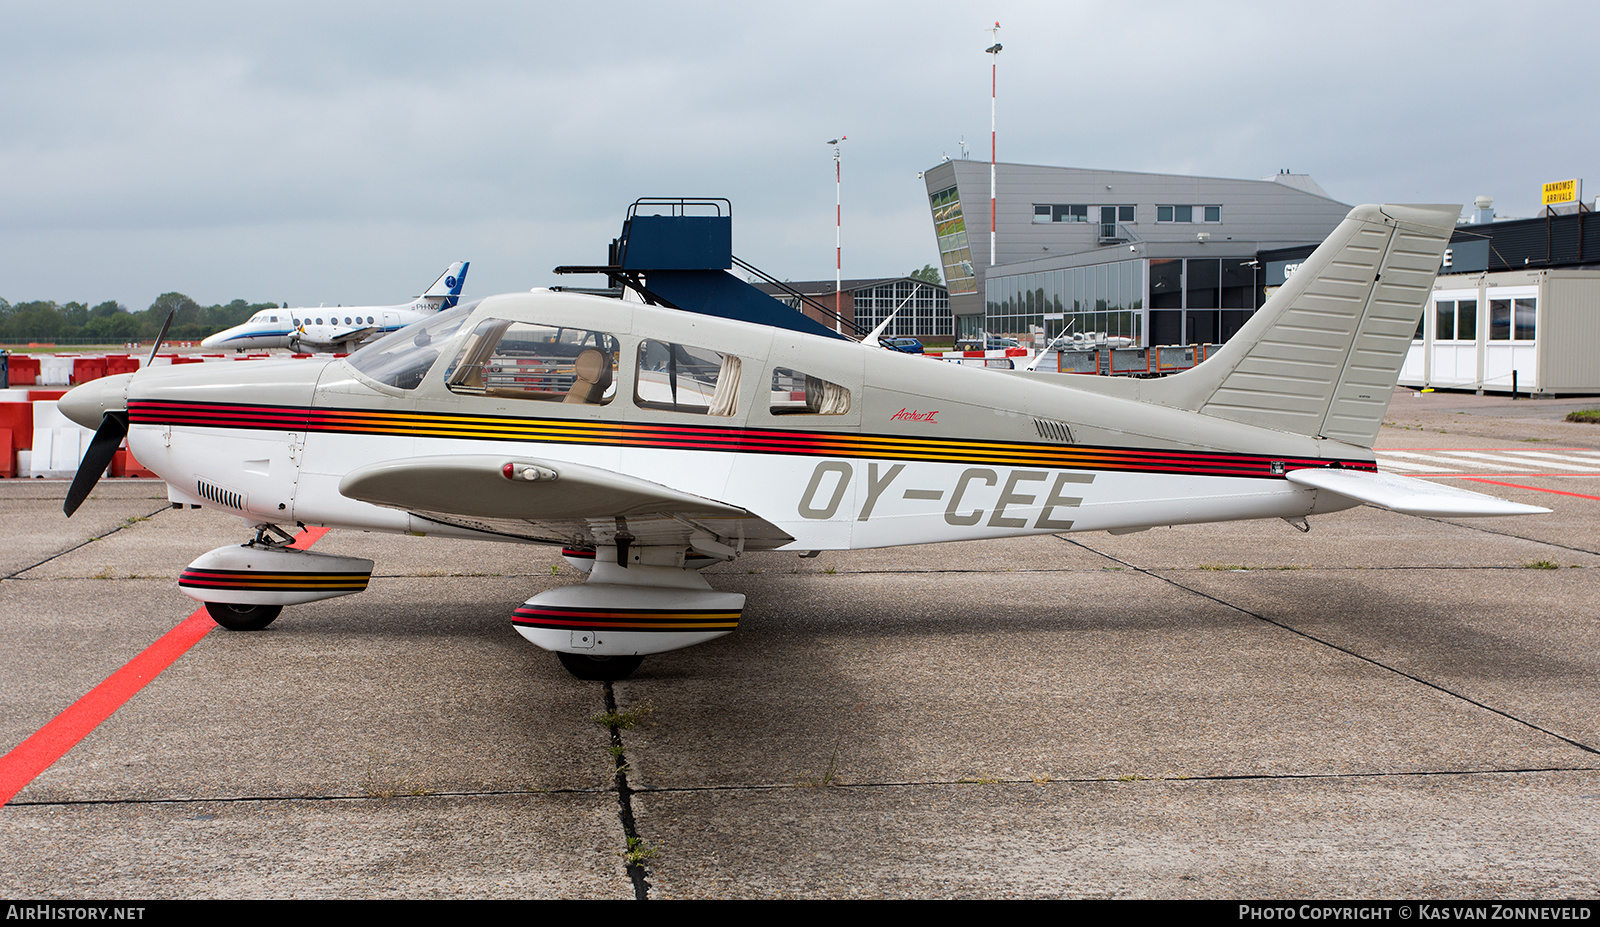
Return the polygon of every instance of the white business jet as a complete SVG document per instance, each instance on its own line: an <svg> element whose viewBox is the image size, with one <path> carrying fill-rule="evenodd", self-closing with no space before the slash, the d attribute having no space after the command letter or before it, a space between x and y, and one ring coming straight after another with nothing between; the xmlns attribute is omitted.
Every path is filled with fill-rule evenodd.
<svg viewBox="0 0 1600 927"><path fill-rule="evenodd" d="M201 346L209 349L266 350L286 348L308 352L347 352L366 341L422 320L457 304L468 269L469 262L455 262L423 293L410 303L392 306L290 308L260 311L248 320L204 339Z"/></svg>

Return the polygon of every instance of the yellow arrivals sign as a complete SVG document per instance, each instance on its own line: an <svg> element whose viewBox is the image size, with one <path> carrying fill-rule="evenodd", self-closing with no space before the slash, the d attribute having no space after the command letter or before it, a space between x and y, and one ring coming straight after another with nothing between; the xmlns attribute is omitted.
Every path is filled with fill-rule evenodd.
<svg viewBox="0 0 1600 927"><path fill-rule="evenodd" d="M1553 182L1543 183L1543 199L1542 204L1546 206L1577 202L1579 197L1580 181L1576 179L1571 179Z"/></svg>

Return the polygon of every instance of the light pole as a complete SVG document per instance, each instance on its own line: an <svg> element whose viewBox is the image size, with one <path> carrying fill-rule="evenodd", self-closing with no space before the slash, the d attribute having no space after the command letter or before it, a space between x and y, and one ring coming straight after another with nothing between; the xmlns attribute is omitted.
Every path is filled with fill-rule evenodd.
<svg viewBox="0 0 1600 927"><path fill-rule="evenodd" d="M998 55L1002 49L1002 45L996 40L985 52L992 55L991 74L991 217L989 266L993 266L996 259L996 121L997 67ZM997 21L993 28L985 31L990 31L993 37L997 40L1000 25Z"/></svg>
<svg viewBox="0 0 1600 927"><path fill-rule="evenodd" d="M833 157L836 169L836 279L835 302L835 331L842 333L841 297L842 277L842 212L841 189L841 153L839 145L848 136L842 135L826 143L834 147Z"/></svg>

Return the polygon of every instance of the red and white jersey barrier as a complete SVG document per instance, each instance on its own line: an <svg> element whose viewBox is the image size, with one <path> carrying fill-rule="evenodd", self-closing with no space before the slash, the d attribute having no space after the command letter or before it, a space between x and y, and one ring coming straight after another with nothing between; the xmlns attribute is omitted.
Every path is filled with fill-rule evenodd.
<svg viewBox="0 0 1600 927"><path fill-rule="evenodd" d="M926 356L934 357L949 362L967 365L1003 369L1012 369L1020 364L1024 364L1031 355L1029 349L1022 347L1010 347L1001 349L939 352L929 352Z"/></svg>
<svg viewBox="0 0 1600 927"><path fill-rule="evenodd" d="M101 377L136 371L145 363L145 356L136 354L9 353L5 358L6 382L0 382L0 478L15 477L72 478L94 434L60 415L55 402L69 387ZM184 354L173 352L155 356L154 365L245 361L292 356L287 354ZM113 476L152 476L123 448L117 452L110 469ZM296 358L312 357L308 354L294 354Z"/></svg>

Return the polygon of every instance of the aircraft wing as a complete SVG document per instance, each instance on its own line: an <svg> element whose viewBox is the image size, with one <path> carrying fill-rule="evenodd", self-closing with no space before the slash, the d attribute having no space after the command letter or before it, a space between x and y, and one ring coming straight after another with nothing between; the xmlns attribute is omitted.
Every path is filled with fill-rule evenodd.
<svg viewBox="0 0 1600 927"><path fill-rule="evenodd" d="M567 462L501 455L456 455L400 459L363 466L347 474L339 484L340 493L349 498L406 511L425 520L528 540L577 545L615 545L622 535L632 544L655 546L685 545L710 556L730 557L741 549L775 549L794 539L771 523L746 510L601 468Z"/></svg>
<svg viewBox="0 0 1600 927"><path fill-rule="evenodd" d="M368 326L342 333L328 339L312 338L303 333L291 337L298 349L324 352L328 351L351 350L357 345L381 332L381 326Z"/></svg>
<svg viewBox="0 0 1600 927"><path fill-rule="evenodd" d="M1352 470L1312 468L1291 470L1285 475L1288 480L1297 484L1335 493L1354 500L1405 514L1450 517L1479 517L1549 513L1550 509L1508 501L1492 496L1443 485L1416 478Z"/></svg>

